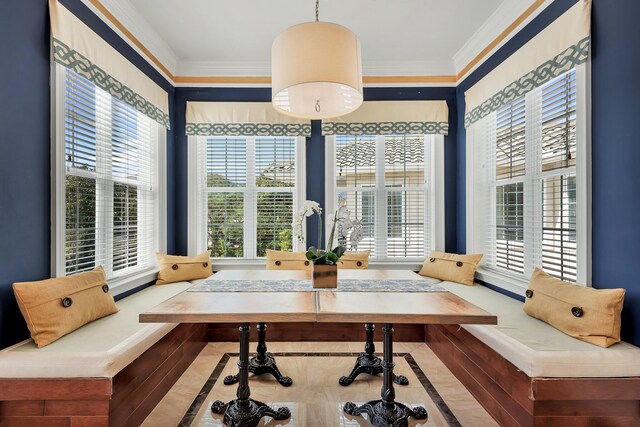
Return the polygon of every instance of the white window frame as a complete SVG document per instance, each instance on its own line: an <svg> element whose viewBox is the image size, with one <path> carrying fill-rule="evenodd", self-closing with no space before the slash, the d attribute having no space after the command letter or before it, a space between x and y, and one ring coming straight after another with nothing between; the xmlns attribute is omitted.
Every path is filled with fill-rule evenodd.
<svg viewBox="0 0 640 427"><path fill-rule="evenodd" d="M201 153L206 143L206 136L188 136L188 243L188 255L193 256L205 251L207 247L207 232L206 215L207 205L207 201L202 197L203 187L202 173L206 165L202 163ZM264 269L265 258L255 256L256 213L255 203L245 203L245 219L244 236L245 248L250 250L242 258L220 257L212 257L212 263L215 270L244 268L249 269ZM301 207L305 199L306 191L306 137L298 136L295 140L295 188L293 192L293 214ZM305 249L305 244L293 238L293 251L300 251ZM255 156L247 156L247 170L255 170ZM255 146L255 140L260 137L246 136L248 146ZM247 179L247 190L255 189L255 182L251 179Z"/></svg>
<svg viewBox="0 0 640 427"><path fill-rule="evenodd" d="M431 208L425 210L425 230L429 227L432 243L430 248L425 246L425 258L431 250L443 251L445 244L445 209L444 204L445 194L444 171L444 135L424 135L425 147L425 169L430 175L430 187L426 189L424 198L425 204ZM336 173L335 153L336 149L336 136L325 136L325 211L329 213L334 212L337 206ZM419 270L424 259L403 261L386 259L376 260L372 259L369 264L370 268L385 269L406 269ZM377 135L376 140L376 177L384 173L384 153L385 135ZM382 217L386 223L386 214L380 204L376 204L377 216ZM376 188L376 197L387 197L386 188ZM431 165L426 164L428 158L432 161ZM426 155L428 152L427 148L431 150L431 156Z"/></svg>
<svg viewBox="0 0 640 427"><path fill-rule="evenodd" d="M576 209L577 229L576 233L577 249L576 257L577 267L577 284L591 286L591 251L592 247L591 234L591 207L592 203L591 180L591 59L575 68L576 78L576 149L577 153L576 166L568 169L543 174L539 173L533 178L537 183L544 177L569 173L575 170L576 178ZM485 154L477 152L477 144L474 144L475 130L473 126L466 130L467 135L466 146L466 253L478 253L475 245L476 237L486 231L474 229L475 215L479 213L478 203L475 199L473 190L476 178L476 174L474 162L475 156ZM485 282L516 294L523 295L528 286L529 277L521 277L517 275L485 268L482 263L477 270L476 277ZM533 143L530 139L527 128L527 147L531 147ZM531 247L532 242L525 242L525 249ZM527 106L527 116L531 112ZM525 203L529 200L525 194ZM525 206L525 213L530 209Z"/></svg>
<svg viewBox="0 0 640 427"><path fill-rule="evenodd" d="M51 277L65 277L65 238L66 232L65 187L66 178L65 139L65 74L67 69L60 64L52 63L51 74L51 172ZM158 186L157 210L158 214L157 225L158 247L154 250L162 252L166 251L167 222L166 215L167 206L166 191L166 141L167 133L166 128L153 122L155 131L152 135L152 144L156 144L155 156L152 160L154 179ZM158 267L150 267L112 278L108 280L109 286L113 295L118 295L153 281L157 278ZM96 214L96 223L106 221ZM97 239L111 238L111 236L98 235Z"/></svg>

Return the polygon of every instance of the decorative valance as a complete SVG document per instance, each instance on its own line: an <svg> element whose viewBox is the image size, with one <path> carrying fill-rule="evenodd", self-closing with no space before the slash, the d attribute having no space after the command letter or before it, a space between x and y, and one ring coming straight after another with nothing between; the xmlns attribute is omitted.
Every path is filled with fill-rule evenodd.
<svg viewBox="0 0 640 427"><path fill-rule="evenodd" d="M212 136L311 136L311 124L309 120L299 119L284 115L276 111L270 102L187 102L186 115L186 135Z"/></svg>
<svg viewBox="0 0 640 427"><path fill-rule="evenodd" d="M168 94L134 65L130 62L56 0L49 0L53 50L53 57L55 61L84 77L116 98L124 102L169 129Z"/></svg>
<svg viewBox="0 0 640 427"><path fill-rule="evenodd" d="M378 135L401 134L433 134L448 135L448 109L446 101L366 101L354 112L340 117L328 119L322 123L322 135Z"/></svg>
<svg viewBox="0 0 640 427"><path fill-rule="evenodd" d="M577 3L473 86L465 92L466 107L465 118L465 126L467 127L499 108L571 69L587 60L590 41L591 0L578 0Z"/></svg>

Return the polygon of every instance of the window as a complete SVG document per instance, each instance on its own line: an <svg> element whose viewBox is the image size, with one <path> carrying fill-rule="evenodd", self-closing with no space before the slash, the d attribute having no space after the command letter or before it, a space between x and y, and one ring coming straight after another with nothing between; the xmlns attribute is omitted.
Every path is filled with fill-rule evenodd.
<svg viewBox="0 0 640 427"><path fill-rule="evenodd" d="M246 137L242 136L228 137L209 136L205 137L190 137L189 141L193 163L199 165L190 177L201 185L194 185L196 194L192 193L190 205L194 210L190 222L195 238L190 238L190 251L195 253L205 249L211 250L212 258L255 259L266 257L266 249L292 251L297 244L293 238L292 224L294 211L303 197L297 193L303 189L302 172L297 159L301 154L304 138L290 137Z"/></svg>
<svg viewBox="0 0 640 427"><path fill-rule="evenodd" d="M438 190L432 183L441 183L441 156L443 137L438 135L338 135L326 137L328 173L326 204L329 212L342 205L347 205L353 216L363 222L364 239L358 245L357 250L370 250L372 260L424 260L429 250L435 247L443 231L441 226L436 228L434 218L440 215L441 204L436 203Z"/></svg>
<svg viewBox="0 0 640 427"><path fill-rule="evenodd" d="M587 258L589 249L589 237L587 224L589 153L587 142L585 64L574 69L500 108L468 129L467 155L469 180L468 191L468 252L485 253L482 271L490 276L495 273L523 280L528 279L534 268L539 267L560 279L587 284L589 275Z"/></svg>
<svg viewBox="0 0 640 427"><path fill-rule="evenodd" d="M158 168L161 149L159 143L164 130L153 120L99 88L83 77L57 64L55 95L56 102L55 145L53 163L54 184L54 250L55 258L54 273L59 276L90 270L99 265L103 266L109 278L120 278L155 269L154 253L161 248L163 232L159 214L162 195L159 189Z"/></svg>

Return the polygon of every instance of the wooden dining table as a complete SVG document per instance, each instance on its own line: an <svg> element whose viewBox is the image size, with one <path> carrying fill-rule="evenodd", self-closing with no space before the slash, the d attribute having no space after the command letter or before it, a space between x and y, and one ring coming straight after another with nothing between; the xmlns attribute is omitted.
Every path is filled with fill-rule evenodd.
<svg viewBox="0 0 640 427"><path fill-rule="evenodd" d="M422 324L497 324L497 317L441 288L427 283L425 279L413 272L402 270L339 270L338 289L313 289L310 285L311 273L307 271L246 271L224 270L213 275L204 286L198 285L171 298L139 316L140 322L183 323L239 323L240 345L237 381L237 398L227 403L216 400L212 405L212 412L223 414L223 421L227 426L257 425L262 417L269 416L276 420L283 420L290 417L289 408L275 409L250 397L249 374L249 339L250 323L313 322L383 324L383 358L381 363L383 376L381 398L359 406L352 402L345 403L343 410L350 415L367 414L369 421L376 426L405 426L409 417L426 420L427 414L423 407L410 407L395 401L393 349L393 323ZM410 291L395 292L391 286L400 283L411 284ZM352 291L354 283L362 282L357 291ZM380 285L386 283L391 288L380 291ZM379 291L368 291L366 284L377 285L371 287ZM275 291L262 289L272 284ZM340 290L341 281L349 291ZM422 283L427 291L421 291ZM255 281L257 287L249 286ZM286 291L290 287L296 291Z"/></svg>

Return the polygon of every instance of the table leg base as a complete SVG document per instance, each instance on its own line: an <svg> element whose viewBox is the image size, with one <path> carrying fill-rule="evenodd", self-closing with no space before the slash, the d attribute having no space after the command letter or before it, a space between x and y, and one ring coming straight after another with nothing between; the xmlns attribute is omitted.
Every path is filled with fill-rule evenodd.
<svg viewBox="0 0 640 427"><path fill-rule="evenodd" d="M358 357L354 368L348 376L344 376L339 379L339 384L342 386L349 386L361 373L366 373L373 376L383 373L382 361L379 357L362 352ZM394 383L405 386L409 384L408 378L402 375L394 375L393 379Z"/></svg>
<svg viewBox="0 0 640 427"><path fill-rule="evenodd" d="M255 375L270 374L283 386L287 387L291 386L293 382L290 377L282 375L276 364L274 356L270 353L266 353L264 356L264 360L259 360L257 356L250 359L249 366L249 372ZM224 378L223 383L226 385L231 385L238 382L238 375L230 375Z"/></svg>
<svg viewBox="0 0 640 427"><path fill-rule="evenodd" d="M290 418L291 414L289 408L283 407L276 410L263 403L249 398L245 405L240 405L239 400L233 400L226 404L220 400L213 402L211 409L214 414L224 414L223 419L223 423L229 427L253 427L257 426L263 417L268 416L276 420L284 420Z"/></svg>
<svg viewBox="0 0 640 427"><path fill-rule="evenodd" d="M355 416L366 414L370 423L377 427L407 427L409 417L419 420L426 420L428 416L425 407L417 407L411 408L401 403L395 402L390 408L381 400L376 400L364 404L358 407L354 402L346 402L343 409L347 414Z"/></svg>

